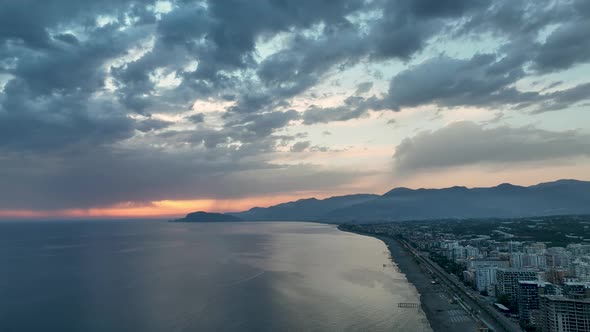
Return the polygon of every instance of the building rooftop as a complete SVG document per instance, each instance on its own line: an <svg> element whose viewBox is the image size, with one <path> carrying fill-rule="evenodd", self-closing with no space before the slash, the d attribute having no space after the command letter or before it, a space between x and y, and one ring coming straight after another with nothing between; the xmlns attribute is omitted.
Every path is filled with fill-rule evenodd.
<svg viewBox="0 0 590 332"><path fill-rule="evenodd" d="M527 268L515 268L511 267L513 268L501 268L497 269L500 271L509 272L534 272L536 273L537 271L533 269Z"/></svg>
<svg viewBox="0 0 590 332"><path fill-rule="evenodd" d="M542 295L539 297L544 297L552 301L570 302L579 303L586 303L590 304L590 298L578 299L574 299L566 297L562 295Z"/></svg>
<svg viewBox="0 0 590 332"><path fill-rule="evenodd" d="M575 281L577 282L572 281L570 282L565 282L564 285L571 286L584 286L586 288L590 288L590 284L589 282L585 282Z"/></svg>
<svg viewBox="0 0 590 332"><path fill-rule="evenodd" d="M538 280L533 281L529 281L519 280L518 282L519 284L536 285L540 287L543 287L551 284L551 283L543 281L536 281Z"/></svg>
<svg viewBox="0 0 590 332"><path fill-rule="evenodd" d="M499 303L495 303L494 305L498 307L498 308L502 310L509 311L510 309L503 305Z"/></svg>

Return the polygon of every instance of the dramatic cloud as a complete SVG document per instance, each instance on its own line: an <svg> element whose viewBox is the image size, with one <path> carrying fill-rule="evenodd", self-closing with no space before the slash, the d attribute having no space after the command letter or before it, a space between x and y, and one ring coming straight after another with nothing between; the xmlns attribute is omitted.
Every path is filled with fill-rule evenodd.
<svg viewBox="0 0 590 332"><path fill-rule="evenodd" d="M391 81L389 93L384 102L394 109L432 104L444 107L466 106L489 107L522 108L534 106L536 112L551 110L564 109L581 101L590 99L588 92L588 82L577 86L552 93L544 93L540 91L522 91L515 87L515 83L526 75L521 62L507 57L499 59L493 54L478 54L470 59L464 60L451 58L444 56L432 59L403 71L396 75Z"/></svg>
<svg viewBox="0 0 590 332"><path fill-rule="evenodd" d="M204 114L202 113L199 113L192 115L186 118L190 121L194 123L200 123L204 122Z"/></svg>
<svg viewBox="0 0 590 332"><path fill-rule="evenodd" d="M445 57L435 58L414 67L401 72L392 79L388 97L393 106L397 108L408 106L415 106L434 103L440 106L475 105L516 104L528 101L527 95L521 93L509 86L523 76L524 72L520 66L513 67L506 66L493 55L489 54L481 54L467 60L462 60Z"/></svg>
<svg viewBox="0 0 590 332"><path fill-rule="evenodd" d="M143 132L149 132L151 131L164 129L173 124L173 122L154 119L149 118L144 120L137 123L136 125L136 129Z"/></svg>
<svg viewBox="0 0 590 332"><path fill-rule="evenodd" d="M590 156L590 134L573 131L556 132L538 129L533 127L520 127L516 128L505 126L489 128L470 122L457 122L435 131L423 132L411 138L404 139L395 149L394 162L396 171L404 173L423 170L480 164L504 164L545 161L551 160L556 161L573 157Z"/></svg>
<svg viewBox="0 0 590 332"><path fill-rule="evenodd" d="M294 144L293 145L290 149L291 152L302 152L309 148L311 144L309 141L301 141L303 142L298 142Z"/></svg>
<svg viewBox="0 0 590 332"><path fill-rule="evenodd" d="M365 93L370 91L373 86L373 82L364 82L357 85L357 90L356 88L355 94L360 94Z"/></svg>
<svg viewBox="0 0 590 332"><path fill-rule="evenodd" d="M566 69L577 63L582 63L590 61L590 36L586 32L590 30L590 14L581 12L580 13L582 17L574 17L573 20L561 25L548 35L545 41L537 47L537 53L534 59L536 67L542 71L553 71L562 69ZM583 9L581 1L580 0L579 9Z"/></svg>
<svg viewBox="0 0 590 332"><path fill-rule="evenodd" d="M5 97L0 107L0 148L12 150L49 150L77 146L81 148L110 143L129 138L133 135L133 121L109 101L101 99L93 99L91 103L87 94L81 92L64 95L56 95L36 98L31 96L29 89L24 81L13 79L4 88Z"/></svg>
<svg viewBox="0 0 590 332"><path fill-rule="evenodd" d="M386 58L393 57L408 59L415 53L420 51L425 47L428 40L435 34L454 24L452 19L458 19L476 9L485 9L490 1L470 1L466 0L456 1L427 1L397 0L395 1L386 1L383 11L383 19L374 25L371 36L375 44L372 54L377 57Z"/></svg>
<svg viewBox="0 0 590 332"><path fill-rule="evenodd" d="M348 97L345 101L343 106L331 108L324 108L313 106L305 111L303 117L304 123L309 125L319 123L325 123L337 121L345 121L361 117L367 113L368 109L364 102L364 99L357 97Z"/></svg>
<svg viewBox="0 0 590 332"><path fill-rule="evenodd" d="M590 61L590 7L587 0L558 1L464 0L354 0L332 1L302 0L83 0L28 1L8 0L0 4L0 185L0 209L40 209L97 207L124 202L147 202L160 199L231 198L305 190L342 188L366 176L355 171L363 156L399 144L396 161L403 170L418 166L421 153L448 137L427 138L444 134L493 135L527 138L522 159L567 158L587 153L577 140L585 137L581 131L567 131L588 118L556 120L560 113L584 110L590 100L588 69ZM473 128L474 124L456 124L402 141L402 133L391 140L392 120L372 124L377 112L400 111L429 105L450 112L464 108L476 108L484 112L518 112L520 122L551 121L562 131L544 132L528 127ZM367 137L351 134L359 117L370 122ZM479 148L465 150L464 162L482 160ZM572 141L560 156L554 151L568 135ZM421 128L427 124L420 122L404 119L404 128ZM431 128L441 128L442 122L434 119ZM516 155L508 148L497 156ZM533 144L533 135L546 148ZM449 164L442 155L439 164Z"/></svg>
<svg viewBox="0 0 590 332"><path fill-rule="evenodd" d="M568 89L560 90L542 95L544 101L536 110L538 113L546 111L552 111L565 109L569 106L574 105L580 102L590 100L590 83L585 83L573 87Z"/></svg>
<svg viewBox="0 0 590 332"><path fill-rule="evenodd" d="M164 199L188 199L242 198L263 195L279 194L292 191L307 191L332 189L347 184L351 179L364 175L351 171L319 168L312 165L284 165L270 164L264 160L243 159L239 161L220 151L210 152L199 150L172 153L154 149L130 150L107 150L103 149L90 154L78 151L74 154L66 152L59 156L24 154L17 155L6 154L0 155L0 162L3 166L0 170L3 186L11 190L0 190L0 209L57 209L103 207L118 203L130 201L144 203Z"/></svg>

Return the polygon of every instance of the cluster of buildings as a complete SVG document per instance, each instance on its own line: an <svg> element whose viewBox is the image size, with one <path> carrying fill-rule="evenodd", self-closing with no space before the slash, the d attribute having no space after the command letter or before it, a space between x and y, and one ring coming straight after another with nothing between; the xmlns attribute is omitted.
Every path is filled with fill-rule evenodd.
<svg viewBox="0 0 590 332"><path fill-rule="evenodd" d="M521 325L529 330L548 332L590 331L590 244L570 244L565 247L547 247L545 243L537 242L497 241L488 236L470 237L464 240L452 234L441 234L424 229L406 228L397 231L413 245L429 252L432 257L441 257L463 268L463 273L459 276L464 283L488 298L490 302L500 302L497 307L505 310L508 315L518 320ZM508 233L503 233L508 238Z"/></svg>

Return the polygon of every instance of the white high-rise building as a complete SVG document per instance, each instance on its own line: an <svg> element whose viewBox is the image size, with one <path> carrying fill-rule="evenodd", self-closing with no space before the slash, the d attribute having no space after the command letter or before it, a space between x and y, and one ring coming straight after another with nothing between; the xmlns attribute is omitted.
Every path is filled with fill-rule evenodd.
<svg viewBox="0 0 590 332"><path fill-rule="evenodd" d="M496 274L498 267L496 266L480 266L475 269L474 275L475 273L475 288L480 292L486 291L490 293L496 283Z"/></svg>
<svg viewBox="0 0 590 332"><path fill-rule="evenodd" d="M523 267L535 267L544 268L547 266L546 259L545 255L537 254L525 254L523 258Z"/></svg>
<svg viewBox="0 0 590 332"><path fill-rule="evenodd" d="M525 266L524 264L524 260L525 254L521 252L515 252L510 255L510 267L515 268L521 268Z"/></svg>
<svg viewBox="0 0 590 332"><path fill-rule="evenodd" d="M479 257L480 253L478 248L468 245L464 247L465 252L465 256L469 258L474 258Z"/></svg>

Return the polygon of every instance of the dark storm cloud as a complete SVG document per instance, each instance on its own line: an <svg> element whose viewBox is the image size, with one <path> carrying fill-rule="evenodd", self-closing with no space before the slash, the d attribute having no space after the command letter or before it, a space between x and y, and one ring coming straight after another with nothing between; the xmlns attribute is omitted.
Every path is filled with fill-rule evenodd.
<svg viewBox="0 0 590 332"><path fill-rule="evenodd" d="M239 99L237 105L228 109L232 112L263 112L276 107L287 107L289 99L306 91L318 83L334 66L338 65L338 70L343 70L358 62L360 58L366 55L368 44L363 40L358 27L347 20L343 18L337 24L325 26L320 37L310 37L297 34L290 39L286 48L275 53L264 59L257 68L257 76L262 82L262 86L254 86L250 88L260 92L256 94L247 93Z"/></svg>
<svg viewBox="0 0 590 332"><path fill-rule="evenodd" d="M561 71L590 61L587 33L590 8L585 0L562 4L545 1L449 1L415 0L375 1L259 0L171 1L171 12L157 12L152 0L55 0L51 1L7 0L0 2L0 140L0 182L7 190L0 191L0 208L44 208L101 206L123 201L147 201L165 198L228 197L339 186L355 178L345 171L326 171L314 166L286 166L272 164L270 156L278 150L332 151L326 147L305 143L303 134L290 134L285 128L295 123L313 124L367 117L368 111L393 110L422 105L528 108L538 112L561 109L584 102L589 91L586 83L552 92L523 92L514 85L527 75ZM292 109L293 100L331 76L363 61L374 62L394 59L409 63L436 39L468 38L491 34L504 43L496 52L463 59L441 56L429 59L394 76L386 96L360 97L371 90L373 82L362 82L340 106L323 108L315 105L301 113ZM235 101L220 118L205 122L203 112L187 116L196 100ZM283 38L272 47L271 55L260 58L257 43L270 41L280 33ZM169 113L182 121L175 123L151 118L153 113ZM174 83L162 86L162 77L172 78Z"/></svg>
<svg viewBox="0 0 590 332"><path fill-rule="evenodd" d="M208 30L212 22L205 8L201 4L197 4L189 7L185 6L179 7L164 15L158 25L157 30L158 35L164 44L169 45L183 45L189 47L193 47Z"/></svg>
<svg viewBox="0 0 590 332"><path fill-rule="evenodd" d="M269 105L270 105L274 102L274 98L270 94L260 93L255 93L251 92L245 94L241 96L236 105L229 107L228 110L232 113L253 113L265 111Z"/></svg>
<svg viewBox="0 0 590 332"><path fill-rule="evenodd" d="M291 146L290 151L292 152L296 152L296 153L305 151L307 149L311 146L311 142L309 141L300 141L302 142L297 142Z"/></svg>
<svg viewBox="0 0 590 332"><path fill-rule="evenodd" d="M433 103L442 106L516 104L527 102L531 97L514 89L511 85L524 76L524 70L518 65L505 65L502 59L497 59L495 55L489 54L480 54L466 60L455 59L444 56L432 59L401 72L392 79L387 99L393 108L410 107Z"/></svg>
<svg viewBox="0 0 590 332"><path fill-rule="evenodd" d="M590 100L590 83L584 83L570 88L557 91L543 95L545 101L536 108L534 112L539 113L547 111L552 111L561 110L586 100Z"/></svg>
<svg viewBox="0 0 590 332"><path fill-rule="evenodd" d="M206 149L232 155L236 159L250 157L255 157L262 154L275 152L277 146L284 146L287 142L304 136L306 134L288 135L275 134L291 121L300 119L299 113L293 110L255 114L238 114L227 119L223 127L219 129L203 126L194 130L168 131L158 134L159 138L165 140L171 145L182 145L189 144L195 147L202 147Z"/></svg>
<svg viewBox="0 0 590 332"><path fill-rule="evenodd" d="M74 155L6 154L0 155L0 176L4 188L11 190L0 190L0 209L56 209L102 207L129 201L144 203L164 199L183 199L240 198L284 193L293 190L319 190L333 188L349 183L351 179L364 175L340 170L326 170L310 165L291 166L271 164L260 158L256 160L235 160L222 150L209 152L198 150L173 153L149 148L132 150L110 149L98 149L91 153L78 152Z"/></svg>
<svg viewBox="0 0 590 332"><path fill-rule="evenodd" d="M555 93L544 94L537 91L522 91L513 86L516 82L530 74L525 69L528 63L532 62L532 68L540 73L548 71L562 70L590 60L590 52L588 38L588 7L584 1L578 1L575 6L560 3L523 1L475 2L390 1L385 7L386 16L375 24L370 38L377 40L368 47L370 54L379 56L408 58L424 48L429 38L444 29L458 36L466 36L490 32L508 40L494 54L477 54L470 59L456 59L445 56L435 57L399 73L392 79L389 93L379 104L358 102L352 104L345 102L342 106L323 109L319 108L310 108L304 116L306 124L335 121L344 121L364 116L370 108L397 110L401 108L432 104L444 107L467 106L517 108L531 107L534 112L563 109L589 98L584 92L584 84ZM542 31L552 25L559 25L543 42L536 42Z"/></svg>
<svg viewBox="0 0 590 332"><path fill-rule="evenodd" d="M117 56L126 50L129 40L128 36L114 35L116 27L107 26L92 31L86 42L73 45L65 45L43 53L24 52L20 54L16 67L9 72L23 81L33 96L44 95L55 93L66 94L73 91L93 92L104 87L105 72L99 68L107 59Z"/></svg>
<svg viewBox="0 0 590 332"><path fill-rule="evenodd" d="M370 91L373 86L373 82L365 82L357 84L355 94L362 94Z"/></svg>
<svg viewBox="0 0 590 332"><path fill-rule="evenodd" d="M538 46L534 60L537 68L542 71L554 71L568 68L575 64L588 62L590 59L590 34L587 32L590 31L590 17L583 20L566 23L559 27L548 36L545 42Z"/></svg>
<svg viewBox="0 0 590 332"><path fill-rule="evenodd" d="M293 27L300 28L305 28L322 21L329 25L341 23L344 19L344 15L361 8L364 1L360 0L338 1L334 2L309 0L295 1L279 1L257 0L247 2L235 0L222 0L209 2L211 16L215 23L210 30L209 35L216 47L212 52L210 58L216 62L225 65L240 67L245 65L250 59L251 53L254 49L256 36L270 34L286 30Z"/></svg>
<svg viewBox="0 0 590 332"><path fill-rule="evenodd" d="M133 133L133 121L107 100L93 100L89 102L90 97L82 92L36 98L25 82L19 79L12 79L4 88L5 97L0 106L0 149L19 150L51 150L74 146L82 148L115 142L131 137Z"/></svg>
<svg viewBox="0 0 590 332"><path fill-rule="evenodd" d="M203 123L204 121L204 114L202 113L199 113L192 115L186 118L193 123L197 124L199 123Z"/></svg>
<svg viewBox="0 0 590 332"><path fill-rule="evenodd" d="M507 44L511 47L510 53L519 52L524 52L528 60L532 60L535 69L541 72L555 71L569 68L575 64L588 62L590 59L589 38L585 32L589 29L588 22L589 15L587 0L572 1L557 1L541 0L539 1L497 1L486 10L475 13L461 29L461 33L474 33L491 32L508 40ZM546 37L542 36L543 29L548 29L549 33Z"/></svg>
<svg viewBox="0 0 590 332"><path fill-rule="evenodd" d="M276 1L260 0L250 1L223 0L209 2L206 14L200 6L192 16L180 9L167 14L163 19L164 24L159 30L163 40L169 44L185 46L198 57L199 65L195 72L187 73L185 78L198 86L202 86L204 80L214 85L223 84L227 76L222 71L244 70L256 66L254 55L256 40L260 37L269 37L279 32L284 32L295 29L309 28L315 24L322 22L328 25L338 25L346 21L346 15L362 8L364 1L354 0L331 2L310 0L298 1Z"/></svg>
<svg viewBox="0 0 590 332"><path fill-rule="evenodd" d="M590 99L588 84L583 84L570 88L551 93L545 93L533 91L521 91L513 85L525 75L521 62L507 57L499 59L493 54L479 54L467 60L449 58L444 56L432 59L401 72L394 77L391 82L388 96L384 100L392 108L412 107L428 104L435 104L443 107L466 106L520 108L533 106L534 112L563 109L584 100Z"/></svg>
<svg viewBox="0 0 590 332"><path fill-rule="evenodd" d="M313 106L306 110L303 115L303 123L307 125L340 121L347 121L365 116L370 109L378 109L378 107L374 107L378 103L376 98L372 97L367 99L360 97L351 96L344 100L344 105L336 107L324 108L316 106Z"/></svg>
<svg viewBox="0 0 590 332"><path fill-rule="evenodd" d="M394 158L395 169L399 172L411 172L425 169L444 168L480 164L504 164L545 161L584 156L590 156L590 147L587 143L590 139L590 135L576 131L553 132L531 127L524 127L516 128L505 126L488 128L471 122L457 122L435 131L421 133L411 138L404 139L396 148Z"/></svg>
<svg viewBox="0 0 590 332"><path fill-rule="evenodd" d="M75 35L69 33L65 33L63 34L59 34L52 37L56 40L58 40L71 45L78 45L79 43L79 41Z"/></svg>
<svg viewBox="0 0 590 332"><path fill-rule="evenodd" d="M411 12L417 17L429 18L436 17L457 17L462 16L467 12L476 9L486 8L492 2L489 0L444 0L440 1L424 0L413 0L409 1L405 1Z"/></svg>
<svg viewBox="0 0 590 332"><path fill-rule="evenodd" d="M140 131L143 132L148 132L152 131L159 130L166 128L173 124L173 122L160 120L156 119L149 118L144 120L143 120L136 123L135 128Z"/></svg>
<svg viewBox="0 0 590 332"><path fill-rule="evenodd" d="M469 59L457 59L446 56L436 57L402 71L392 78L388 93L382 100L375 97L365 99L358 97L345 99L343 106L328 108L311 107L304 114L304 123L309 124L336 121L345 121L363 116L370 110L398 110L402 108L433 104L443 107L468 106L518 108L534 106L534 112L562 109L584 100L590 99L588 92L588 85L584 84L552 93L545 93L533 91L521 91L513 85L526 76L523 66L525 60L517 56L511 55L500 57L495 54L477 54Z"/></svg>
<svg viewBox="0 0 590 332"><path fill-rule="evenodd" d="M408 60L413 54L422 50L433 35L455 24L453 20L472 13L478 10L484 10L491 2L487 0L475 1L463 0L459 1L405 0L386 1L383 10L383 19L374 26L370 37L373 41L374 45L373 55L380 58L386 58L395 57Z"/></svg>
<svg viewBox="0 0 590 332"><path fill-rule="evenodd" d="M533 35L539 32L540 29L551 23L559 22L572 15L570 8L571 6L565 2L556 2L549 0L526 0L522 1L502 0L488 2L488 6L483 7L479 10L474 11L466 18L468 22L458 27L458 33L475 33L490 32L502 36L509 36L511 40L516 39L522 39L521 37L527 35Z"/></svg>
<svg viewBox="0 0 590 332"><path fill-rule="evenodd" d="M584 0L576 0L574 6L575 10L583 17L586 18L590 18L590 4L588 1Z"/></svg>
<svg viewBox="0 0 590 332"><path fill-rule="evenodd" d="M114 37L112 27L103 27L89 31L88 41L65 45L40 52L28 52L24 49L15 49L13 45L7 44L6 49L18 58L6 72L13 76L6 84L0 96L0 119L1 132L0 147L30 149L57 149L74 145L88 144L92 146L97 144L112 143L132 136L133 122L122 108L107 99L94 94L104 88L105 72L100 68L104 61L124 51L129 40L128 35Z"/></svg>
<svg viewBox="0 0 590 332"><path fill-rule="evenodd" d="M309 151L310 152L330 152L337 151L335 152L342 151L343 150L333 150L326 146L314 145L312 146L310 141L301 141L293 144L289 149L291 152L298 153Z"/></svg>
<svg viewBox="0 0 590 332"><path fill-rule="evenodd" d="M296 36L285 50L276 53L270 56L261 63L258 73L259 77L268 85L276 86L283 90L288 90L303 91L296 86L303 84L305 88L318 80L321 74L329 69L335 64L347 65L356 62L358 58L366 53L365 47L362 43L357 27L348 22L339 26L329 26L325 28L323 36L319 38Z"/></svg>
<svg viewBox="0 0 590 332"><path fill-rule="evenodd" d="M6 0L1 3L0 18L0 44L10 42L19 42L33 49L51 49L55 47L50 31L59 27L76 24L87 24L95 19L98 14L112 15L116 16L127 10L153 3L153 1L120 1L116 0L98 1L57 0L51 1L17 0ZM56 39L64 41L63 34L57 34ZM68 40L73 41L70 35Z"/></svg>
<svg viewBox="0 0 590 332"><path fill-rule="evenodd" d="M226 128L243 129L254 134L256 139L268 136L276 130L284 127L291 121L299 119L300 116L298 112L294 110L289 110L284 112L280 111L257 114L239 115L237 119L230 119L226 124Z"/></svg>
<svg viewBox="0 0 590 332"><path fill-rule="evenodd" d="M383 19L374 23L370 35L363 34L359 26L345 19L341 19L338 24L326 26L321 37L309 37L297 36L293 38L285 49L266 58L259 66L258 75L269 89L268 96L288 98L305 91L319 81L323 75L336 65L340 70L354 64L364 57L371 55L380 58L396 58L407 59L424 47L426 40L447 23L448 18L462 15L470 10L486 5L486 1L478 2L470 1L439 4L409 1L391 1L383 8ZM341 118L354 117L364 112L357 110ZM325 118L340 118L340 117L326 114ZM333 110L326 111L335 114ZM312 112L319 113L319 109ZM364 89L371 88L365 85Z"/></svg>

